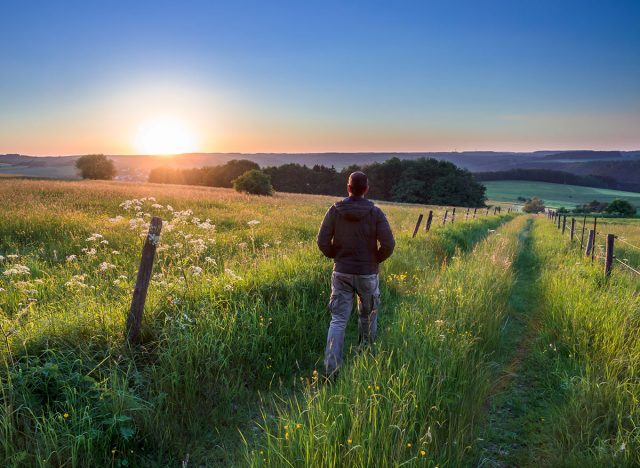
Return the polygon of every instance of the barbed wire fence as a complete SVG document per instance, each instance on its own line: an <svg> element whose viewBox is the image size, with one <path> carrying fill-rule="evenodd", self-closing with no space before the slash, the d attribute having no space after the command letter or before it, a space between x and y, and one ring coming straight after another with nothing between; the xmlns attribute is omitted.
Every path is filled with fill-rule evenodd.
<svg viewBox="0 0 640 468"><path fill-rule="evenodd" d="M476 219L481 216L489 216L491 208L493 208L493 215L502 214L502 209L499 205L492 207L482 208L480 213L476 207L471 213L471 208L467 208L464 217L464 221ZM442 220L443 227L449 220L449 224L453 224L457 221L456 214L456 208L462 208L460 207L437 207L441 210L444 209ZM429 232L437 210L429 210L425 224L424 231ZM420 229L421 224L424 217L424 213L419 213L415 226L413 230L412 238L415 238ZM506 212L508 214L514 211L510 206ZM452 215L449 217L449 212Z"/></svg>
<svg viewBox="0 0 640 468"><path fill-rule="evenodd" d="M604 234L598 231L598 220L597 216L593 216L593 224L587 224L587 216L583 215L580 239L580 250L584 250L584 255L593 261L598 260L604 260L604 273L605 277L611 276L614 261L629 272L640 276L640 267L631 265L628 259L620 259L615 253L615 249L616 241L634 249L640 250L640 246L631 243L618 235L611 233ZM547 217L560 232L563 237L568 236L572 245L577 244L576 225L577 223L575 217L570 217L570 228L567 230L567 216L555 210L548 209L546 213ZM588 233L585 247L585 233L588 228Z"/></svg>

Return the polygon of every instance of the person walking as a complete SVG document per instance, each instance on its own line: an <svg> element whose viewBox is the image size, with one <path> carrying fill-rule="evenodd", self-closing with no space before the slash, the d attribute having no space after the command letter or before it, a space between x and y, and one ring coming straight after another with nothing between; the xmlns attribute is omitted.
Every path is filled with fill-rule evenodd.
<svg viewBox="0 0 640 468"><path fill-rule="evenodd" d="M377 329L377 316L380 303L379 280L379 265L393 253L395 242L391 228L383 211L372 202L364 198L369 189L368 178L363 172L357 171L350 175L347 187L349 197L332 205L327 212L322 222L317 238L317 244L320 250L325 256L334 260L331 294L329 304L331 315L324 358L325 376L330 379L334 378L342 362L345 330L352 311L354 293L357 297L359 345L360 350L375 341Z"/></svg>

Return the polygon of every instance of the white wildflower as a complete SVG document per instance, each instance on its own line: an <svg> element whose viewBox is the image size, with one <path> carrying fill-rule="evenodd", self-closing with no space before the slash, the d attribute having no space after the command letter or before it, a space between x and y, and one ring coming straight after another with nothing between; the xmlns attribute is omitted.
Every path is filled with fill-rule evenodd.
<svg viewBox="0 0 640 468"><path fill-rule="evenodd" d="M66 259L67 262L71 262L76 261L77 257L75 254L74 254L67 256Z"/></svg>
<svg viewBox="0 0 640 468"><path fill-rule="evenodd" d="M65 283L65 286L71 288L73 287L86 288L87 286L84 282L86 275L82 274L80 275L74 275L70 280Z"/></svg>
<svg viewBox="0 0 640 468"><path fill-rule="evenodd" d="M114 223L116 223L122 220L123 218L122 216L118 215L117 216L113 218L109 218L109 222Z"/></svg>
<svg viewBox="0 0 640 468"><path fill-rule="evenodd" d="M251 220L246 223L250 226L254 226L260 224L260 221L255 219L253 220Z"/></svg>
<svg viewBox="0 0 640 468"><path fill-rule="evenodd" d="M231 270L232 269L226 268L225 271L226 274L231 277L232 280L240 280L241 278L240 276L236 275L236 273Z"/></svg>
<svg viewBox="0 0 640 468"><path fill-rule="evenodd" d="M174 209L171 205L167 205L166 208L169 211L173 212L174 210Z"/></svg>
<svg viewBox="0 0 640 468"><path fill-rule="evenodd" d="M164 208L163 205L157 203L153 203L155 204L152 204L152 208L158 209L162 209Z"/></svg>
<svg viewBox="0 0 640 468"><path fill-rule="evenodd" d="M205 257L205 262L211 264L216 265L216 260L211 257Z"/></svg>
<svg viewBox="0 0 640 468"><path fill-rule="evenodd" d="M19 255L15 254L10 254L6 256L8 257L6 258L13 260L17 259L18 257L19 259Z"/></svg>
<svg viewBox="0 0 640 468"><path fill-rule="evenodd" d="M29 275L30 273L30 269L26 266L18 264L14 264L10 269L5 270L3 274L6 276L10 276Z"/></svg>
<svg viewBox="0 0 640 468"><path fill-rule="evenodd" d="M112 255L120 255L120 252L116 250L112 250Z"/></svg>
<svg viewBox="0 0 640 468"><path fill-rule="evenodd" d="M201 267L195 266L191 266L190 271L191 269L191 273L195 276L197 276L201 274L203 270Z"/></svg>
<svg viewBox="0 0 640 468"><path fill-rule="evenodd" d="M117 267L113 264L109 263L105 261L100 264L98 268L98 271L107 271L113 269L114 269Z"/></svg>

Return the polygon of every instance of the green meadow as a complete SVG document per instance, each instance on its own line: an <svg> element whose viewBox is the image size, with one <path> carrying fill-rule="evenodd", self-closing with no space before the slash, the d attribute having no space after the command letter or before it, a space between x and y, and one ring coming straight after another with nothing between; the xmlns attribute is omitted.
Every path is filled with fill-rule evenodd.
<svg viewBox="0 0 640 468"><path fill-rule="evenodd" d="M517 197L529 198L534 197L542 198L547 206L557 208L561 207L570 208L596 200L600 202L610 202L616 199L622 199L628 201L640 209L640 193L619 191L608 189L530 181L506 181L491 181L483 182L487 189L486 195L490 201L501 202L510 202L516 204L521 204Z"/></svg>
<svg viewBox="0 0 640 468"><path fill-rule="evenodd" d="M272 197L249 196L225 189L102 182L71 182L4 179L0 183L0 357L0 462L4 466L76 467L103 466L441 466L637 466L640 462L640 387L637 376L640 367L639 278L618 269L605 281L599 260L593 264L543 216L503 214L466 218L460 209L454 223L441 224L445 208L382 203L397 239L396 253L382 266L379 338L374 348L356 354L355 321L348 328L345 365L336 381L326 384L321 377L322 356L328 323L331 262L318 253L314 240L320 221L334 198L280 193ZM124 329L144 237L152 215L164 220L143 322L141 345L125 345ZM640 245L640 224L608 221L601 229L615 231L629 245L619 252L637 264L633 245ZM435 212L432 230L411 236L418 213Z"/></svg>

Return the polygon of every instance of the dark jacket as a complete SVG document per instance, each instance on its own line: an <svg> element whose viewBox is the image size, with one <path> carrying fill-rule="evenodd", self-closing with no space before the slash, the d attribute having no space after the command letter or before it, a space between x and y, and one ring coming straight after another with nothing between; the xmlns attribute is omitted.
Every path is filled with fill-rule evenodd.
<svg viewBox="0 0 640 468"><path fill-rule="evenodd" d="M378 273L378 265L391 255L395 246L395 241L389 224L382 210L376 206L370 201L361 197L348 197L330 207L326 214L317 237L317 243L319 248L325 256L334 259L334 270L342 273L364 275Z"/></svg>

